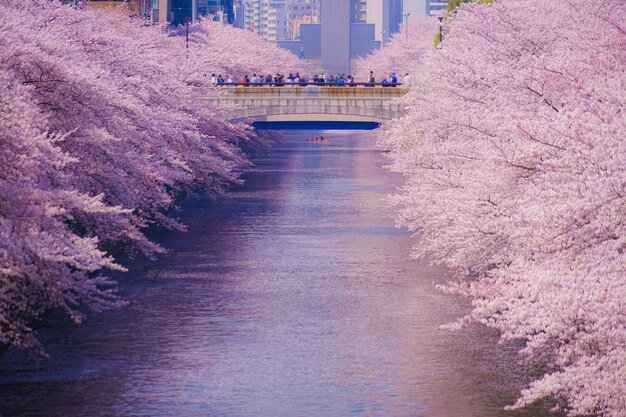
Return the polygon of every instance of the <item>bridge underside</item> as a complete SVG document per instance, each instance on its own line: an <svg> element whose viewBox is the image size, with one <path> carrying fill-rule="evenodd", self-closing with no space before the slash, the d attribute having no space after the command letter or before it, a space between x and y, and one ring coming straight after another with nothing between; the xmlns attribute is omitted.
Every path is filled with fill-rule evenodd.
<svg viewBox="0 0 626 417"><path fill-rule="evenodd" d="M231 121L270 122L353 122L380 123L384 121L402 117L405 110L389 99L370 97L363 98L343 97L300 97L296 98L276 97L261 97L257 98L237 97L223 97L207 100L223 108Z"/></svg>
<svg viewBox="0 0 626 417"><path fill-rule="evenodd" d="M344 114L300 113L290 113L286 114L275 114L250 116L233 119L233 121L267 122L277 123L296 122L336 122L340 123L344 122L359 123L373 123L380 124L384 119L377 117Z"/></svg>
<svg viewBox="0 0 626 417"><path fill-rule="evenodd" d="M335 100L282 100L274 102L267 102L260 106L256 103L240 103L231 110L231 121L244 120L256 122L294 122L298 121L305 122L359 122L378 123L395 118L401 117L401 109L396 105L378 100L367 101L359 100L333 99Z"/></svg>

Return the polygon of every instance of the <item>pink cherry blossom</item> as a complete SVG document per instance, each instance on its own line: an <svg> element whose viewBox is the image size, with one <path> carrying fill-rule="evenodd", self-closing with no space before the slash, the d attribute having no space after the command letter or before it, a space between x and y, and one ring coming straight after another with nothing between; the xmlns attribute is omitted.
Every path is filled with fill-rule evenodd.
<svg viewBox="0 0 626 417"><path fill-rule="evenodd" d="M548 364L545 374L530 384L512 408L522 407L544 397L550 397L571 416L590 415L618 417L626 415L626 185L626 89L626 10L621 0L594 1L580 0L500 0L491 5L463 4L447 24L445 40L420 69L416 88L403 99L408 115L385 126L381 146L392 151L393 169L406 175L406 183L394 200L399 210L398 221L416 234L415 255L449 266L460 279L446 290L473 298L473 311L457 325L476 321L500 330L502 340L525 339L524 355Z"/></svg>
<svg viewBox="0 0 626 417"><path fill-rule="evenodd" d="M355 72L357 80L366 81L370 70L374 71L377 82L394 71L401 82L404 75L408 73L413 77L418 76L425 57L432 51L433 40L438 28L439 23L435 17L411 17L408 22L408 34L405 23L401 25L400 31L394 34L388 44L384 47L367 56L356 61L355 66Z"/></svg>
<svg viewBox="0 0 626 417"><path fill-rule="evenodd" d="M238 76L245 72L297 68L298 58L265 42L255 35L206 21L193 27L188 49L184 37L107 10L78 9L49 0L0 0L0 233L0 346L38 346L31 327L42 313L53 308L63 309L78 323L88 309L97 311L120 304L114 284L103 275L107 270L123 270L106 252L113 248L152 256L164 249L146 239L141 230L152 224L175 228L185 227L165 214L181 194L199 190L219 192L238 180L240 170L249 164L244 149L261 145L264 141L247 125L229 123L222 108L209 105L200 96L219 94L218 89L208 87L207 73L222 72Z"/></svg>

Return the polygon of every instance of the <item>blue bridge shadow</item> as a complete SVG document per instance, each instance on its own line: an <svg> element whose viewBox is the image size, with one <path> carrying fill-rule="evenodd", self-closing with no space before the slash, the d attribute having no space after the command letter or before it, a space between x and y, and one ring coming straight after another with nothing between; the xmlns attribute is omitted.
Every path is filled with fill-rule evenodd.
<svg viewBox="0 0 626 417"><path fill-rule="evenodd" d="M379 127L381 123L373 122L354 122L332 121L302 121L274 122L260 121L251 123L253 127L260 130L373 130Z"/></svg>

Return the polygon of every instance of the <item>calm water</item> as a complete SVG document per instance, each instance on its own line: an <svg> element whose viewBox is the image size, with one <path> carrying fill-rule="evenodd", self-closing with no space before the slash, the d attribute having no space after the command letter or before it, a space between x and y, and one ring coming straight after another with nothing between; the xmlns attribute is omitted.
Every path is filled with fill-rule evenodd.
<svg viewBox="0 0 626 417"><path fill-rule="evenodd" d="M437 327L464 314L469 307L465 301L439 293L433 286L448 279L445 271L407 259L412 241L404 230L395 229L384 199L402 180L384 169L385 157L376 149L372 132L327 132L333 142L325 144L305 143L303 138L316 132L292 132L246 176L246 185L236 188L231 196L213 201L198 199L187 201L179 215L189 227L189 233L165 233L155 237L172 251L155 262L136 261L122 278L121 291L130 301L129 306L92 317L78 328L59 318L51 317L40 331L51 358L36 364L13 352L0 359L0 416L411 416L440 417L547 416L546 411L534 409L521 413L504 412L501 407L512 402L528 370L517 364L514 347L496 346L497 335L479 326L453 333Z"/></svg>

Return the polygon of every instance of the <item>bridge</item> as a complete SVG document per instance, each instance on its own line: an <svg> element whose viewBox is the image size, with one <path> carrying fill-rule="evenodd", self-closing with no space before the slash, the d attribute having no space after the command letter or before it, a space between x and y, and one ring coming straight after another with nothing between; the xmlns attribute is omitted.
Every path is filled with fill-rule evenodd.
<svg viewBox="0 0 626 417"><path fill-rule="evenodd" d="M341 87L335 86L234 86L214 87L219 90L217 97L203 95L199 99L225 107L229 118L234 121L243 120L254 122L361 122L378 123L403 116L405 111L394 99L404 96L408 90L400 86L392 87L383 87L379 85L371 87L362 85Z"/></svg>

